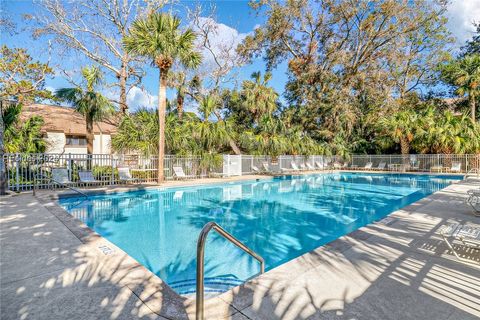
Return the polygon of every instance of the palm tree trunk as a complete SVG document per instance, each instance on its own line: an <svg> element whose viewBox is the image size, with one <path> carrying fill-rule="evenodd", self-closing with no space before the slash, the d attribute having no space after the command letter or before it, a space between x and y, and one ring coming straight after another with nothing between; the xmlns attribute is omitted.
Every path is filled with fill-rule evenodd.
<svg viewBox="0 0 480 320"><path fill-rule="evenodd" d="M471 117L473 122L477 121L476 120L476 108L475 99L475 95L471 93L469 96L469 103L471 111Z"/></svg>
<svg viewBox="0 0 480 320"><path fill-rule="evenodd" d="M93 120L88 118L86 120L86 127L87 135L86 133L87 147L87 154L93 154L93 142L94 138L93 131Z"/></svg>
<svg viewBox="0 0 480 320"><path fill-rule="evenodd" d="M400 139L400 143L402 156L402 161L403 165L407 165L409 160L408 157L410 149L410 146L407 140L405 139Z"/></svg>
<svg viewBox="0 0 480 320"><path fill-rule="evenodd" d="M121 70L119 75L118 76L119 80L120 92L120 109L122 113L122 114L126 114L128 112L127 97L126 91L127 73L127 69L128 65L126 62L122 61Z"/></svg>
<svg viewBox="0 0 480 320"><path fill-rule="evenodd" d="M232 139L229 134L228 138L229 144L233 151L236 155L241 155L241 151L239 147L238 147L233 139ZM219 121L224 121L221 116L217 109L216 111L215 109L214 113L218 120Z"/></svg>
<svg viewBox="0 0 480 320"><path fill-rule="evenodd" d="M86 120L86 127L87 135L86 133L87 147L87 170L91 170L92 166L93 143L94 138L93 129L93 120L89 117L87 115Z"/></svg>
<svg viewBox="0 0 480 320"><path fill-rule="evenodd" d="M165 125L166 103L166 89L167 81L166 76L167 74L167 70L160 70L159 81L159 93L158 104L159 126L159 135L158 154L157 177L157 181L160 185L164 180L164 167L165 145Z"/></svg>
<svg viewBox="0 0 480 320"><path fill-rule="evenodd" d="M181 122L183 115L183 106L184 98L181 94L177 94L177 112L178 118Z"/></svg>
<svg viewBox="0 0 480 320"><path fill-rule="evenodd" d="M3 115L3 110L0 110L0 195L2 195L6 194L7 185L6 176L6 166L4 162L4 125L3 118L2 113ZM3 101L0 101L1 107L1 108L5 107L3 105Z"/></svg>

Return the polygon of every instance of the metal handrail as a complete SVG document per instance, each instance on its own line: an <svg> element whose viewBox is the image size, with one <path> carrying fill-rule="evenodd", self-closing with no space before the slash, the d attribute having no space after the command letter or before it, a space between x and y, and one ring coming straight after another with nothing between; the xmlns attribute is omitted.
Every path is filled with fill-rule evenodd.
<svg viewBox="0 0 480 320"><path fill-rule="evenodd" d="M226 239L260 262L261 274L265 273L265 263L263 258L225 230L213 221L206 224L201 231L197 243L197 254L196 277L196 320L204 320L204 259L205 243L209 232L213 229Z"/></svg>
<svg viewBox="0 0 480 320"><path fill-rule="evenodd" d="M468 179L468 177L473 176L480 177L480 168L473 168L469 170L464 176L464 180Z"/></svg>
<svg viewBox="0 0 480 320"><path fill-rule="evenodd" d="M52 181L62 186L74 191L87 198L88 198L88 195L85 193L68 185L58 181L50 177L45 176L41 174L38 174L33 176L33 196L37 195L36 194L36 179L39 175L42 178L49 180L47 181Z"/></svg>

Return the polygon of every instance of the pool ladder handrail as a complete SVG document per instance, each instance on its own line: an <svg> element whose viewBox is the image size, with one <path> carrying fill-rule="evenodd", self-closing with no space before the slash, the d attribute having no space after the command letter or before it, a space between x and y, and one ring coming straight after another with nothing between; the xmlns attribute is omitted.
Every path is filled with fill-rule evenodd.
<svg viewBox="0 0 480 320"><path fill-rule="evenodd" d="M88 195L87 194L83 192L64 183L58 181L50 177L45 176L42 174L37 174L33 176L33 196L36 196L36 181L37 177L40 177L44 179L47 179L47 181L52 181L64 187L74 191L78 193L88 199Z"/></svg>
<svg viewBox="0 0 480 320"><path fill-rule="evenodd" d="M202 229L198 238L197 245L197 254L196 277L196 320L204 320L204 261L205 243L209 233L212 229L239 248L257 260L260 264L260 274L265 273L265 263L263 258L244 244L239 240L225 230L215 222L211 221L206 224Z"/></svg>

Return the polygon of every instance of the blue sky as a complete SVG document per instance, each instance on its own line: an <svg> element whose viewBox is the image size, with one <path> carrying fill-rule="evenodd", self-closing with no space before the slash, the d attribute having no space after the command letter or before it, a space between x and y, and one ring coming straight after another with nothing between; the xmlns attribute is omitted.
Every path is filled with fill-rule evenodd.
<svg viewBox="0 0 480 320"><path fill-rule="evenodd" d="M50 61L53 65L57 64L68 70L79 69L78 58L73 56L64 58L60 61L55 61L55 55L48 52L48 43L46 39L33 40L22 17L25 14L30 14L40 9L32 0L1 0L1 14L11 19L17 26L17 34L11 35L4 32L1 36L1 42L13 47L17 46L27 48L33 57L42 61ZM221 29L222 36L228 35L241 39L247 34L253 31L255 27L264 21L264 16L258 16L250 8L247 1L222 0L224 1L180 1L180 5L175 8L180 16L185 16L185 11L181 7L193 7L199 2L206 7L214 2L216 8L217 22ZM472 22L480 17L480 0L453 0L450 4L447 16L449 20L449 29L457 37L459 45L463 43L472 36ZM148 101L153 105L156 98L158 71L147 67L147 77L142 81L146 91L134 90L130 92L129 101L136 107L140 101ZM287 78L285 73L286 67L284 63L273 71L273 77L270 83L279 93L283 92ZM253 64L242 67L236 74L236 80L240 82L248 78L253 71L264 71L265 67L262 59L257 59ZM59 73L52 79L48 79L46 85L51 89L70 86L63 75ZM169 90L170 98L173 92Z"/></svg>

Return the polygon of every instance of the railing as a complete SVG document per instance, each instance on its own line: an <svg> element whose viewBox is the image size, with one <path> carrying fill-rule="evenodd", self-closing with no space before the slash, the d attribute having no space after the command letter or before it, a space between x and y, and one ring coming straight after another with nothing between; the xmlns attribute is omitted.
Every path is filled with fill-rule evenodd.
<svg viewBox="0 0 480 320"><path fill-rule="evenodd" d="M51 168L58 167L68 168L69 178L73 186L82 186L78 176L78 170L91 170L95 178L105 185L114 185L122 183L118 175L117 167L128 167L133 178L143 183L154 183L157 179L157 168L158 160L156 156L146 157L138 155L74 154L4 154L3 159L6 166L7 183L9 190L20 192L33 189L34 175L40 175L44 177L51 177ZM432 172L449 172L466 173L473 169L480 169L480 154L459 155L455 154L414 154L410 155L353 155L346 159L336 156L312 155L308 156L298 155L284 155L276 157L261 155L239 155L241 170L234 174L244 175L256 173L255 168L263 171L265 162L271 172L280 172L284 169L292 169L292 162L301 169L307 169L312 167L319 168L319 164L328 164L331 169L335 163L342 164L347 163L350 169L364 167L368 162L372 162L372 168L376 168L381 163L386 163L385 168L405 171ZM186 175L195 178L201 178L225 172L225 166L220 163L210 163L198 156L182 156L166 155L164 161L164 175L166 180L174 179L173 166L182 167ZM38 189L52 188L52 180L42 179L35 184ZM450 170L454 164L460 164L460 170Z"/></svg>
<svg viewBox="0 0 480 320"><path fill-rule="evenodd" d="M50 177L45 177L41 176L42 179L46 179L65 188L67 188L87 198L88 198L88 195L85 193L73 187L58 181ZM36 184L38 176L39 175L34 175L33 178L33 196L37 195L36 194Z"/></svg>
<svg viewBox="0 0 480 320"><path fill-rule="evenodd" d="M53 186L51 179L51 169L61 167L68 169L69 178L73 186L82 186L77 171L86 170L91 170L96 180L105 185L114 185L124 183L119 179L117 167L128 167L133 178L143 183L149 183L156 182L158 158L156 156L146 157L138 155L74 154L48 154L44 153L30 154L17 154L4 154L3 158L6 168L6 176L8 189L14 191L25 191L33 189L34 177L39 176L44 178L36 180L36 189L47 189ZM199 178L207 176L212 172L221 172L221 165L206 168L200 157L196 156L178 156L166 155L164 161L164 173L166 181L174 178L173 171L174 166L182 167L186 175Z"/></svg>
<svg viewBox="0 0 480 320"><path fill-rule="evenodd" d="M197 243L197 256L196 279L196 320L204 320L204 259L205 243L209 232L213 229L226 239L260 262L260 273L264 273L264 259L236 238L214 222L208 222L201 231Z"/></svg>

